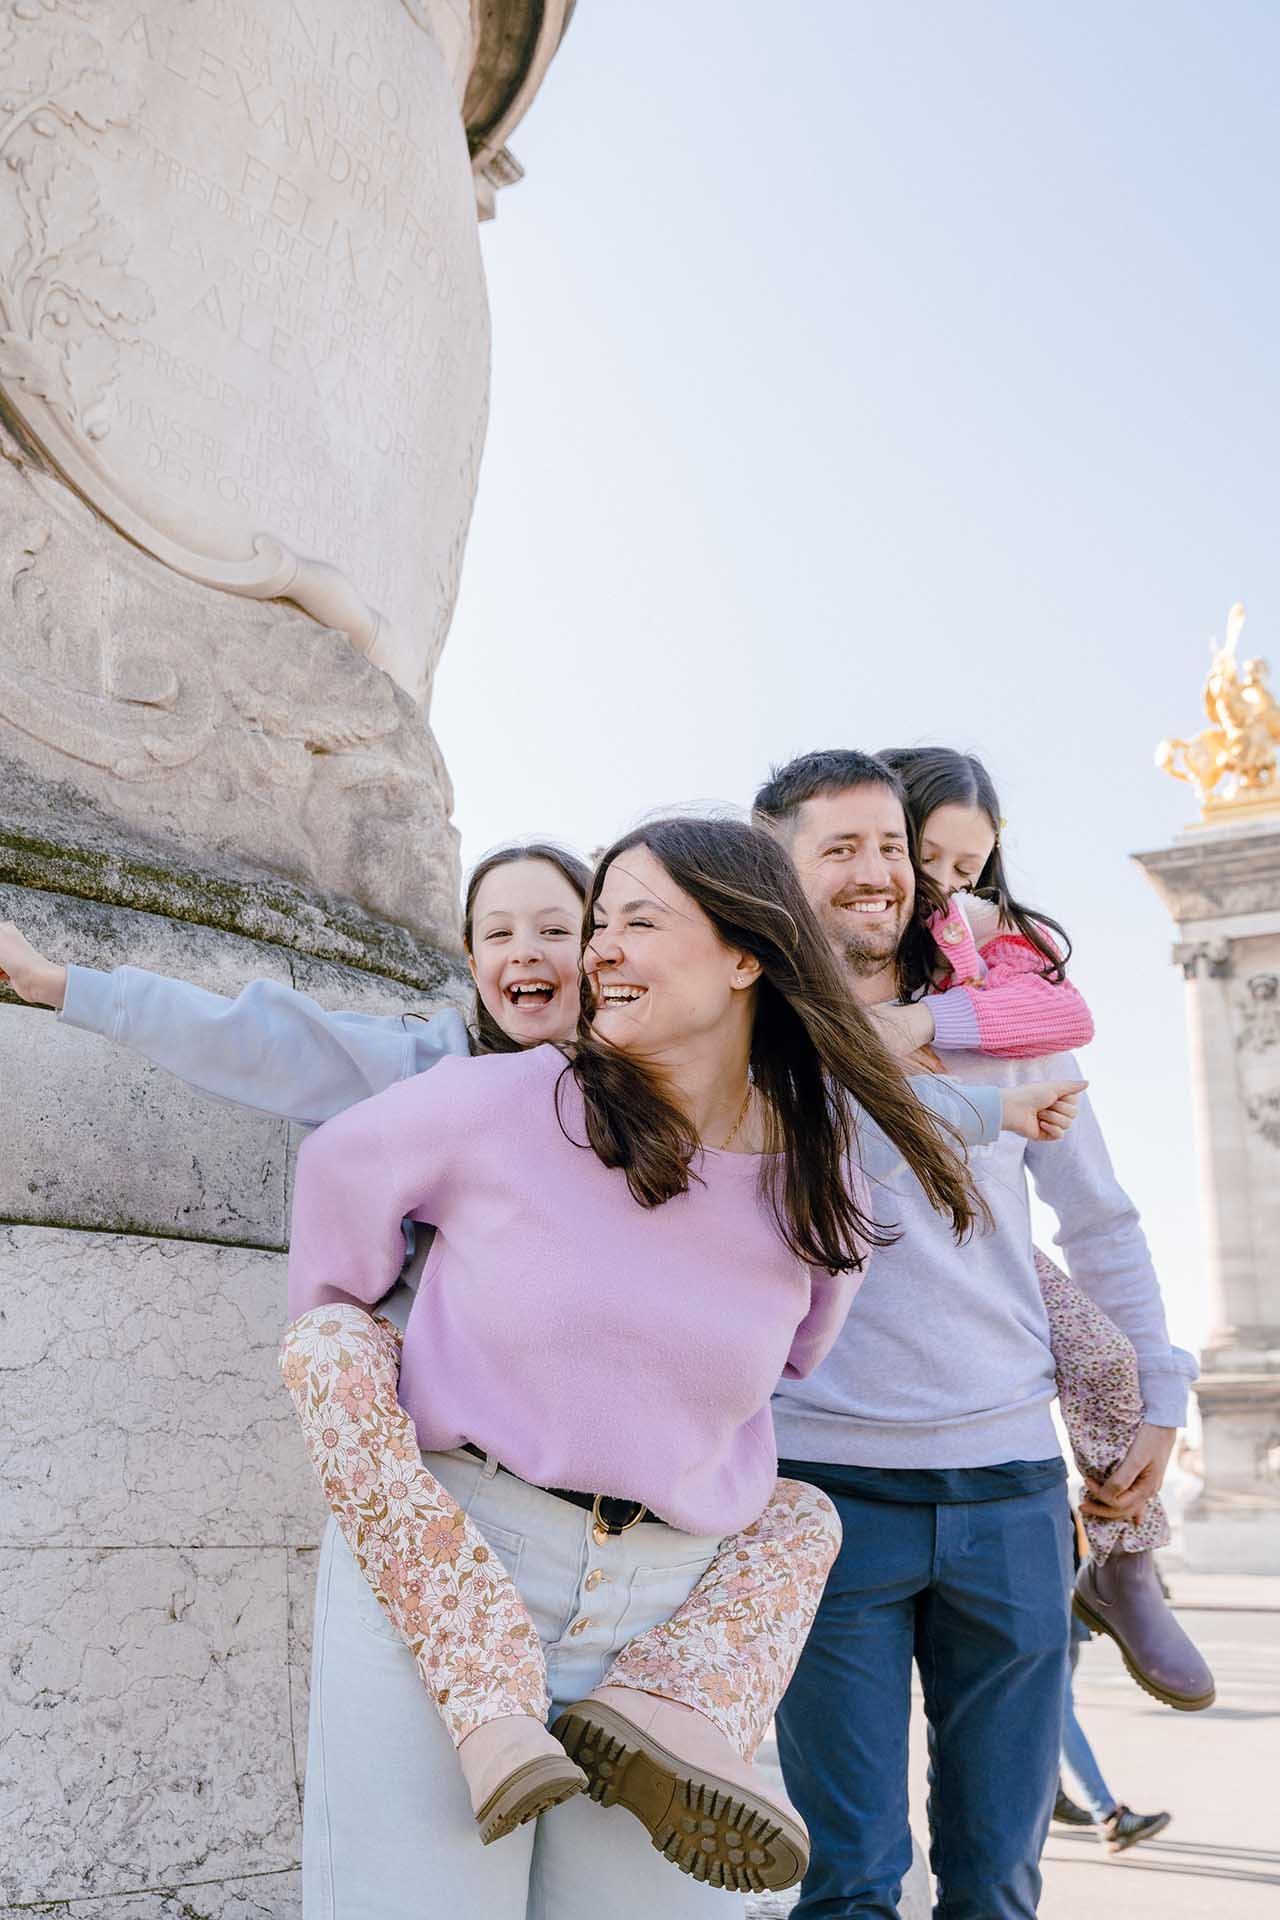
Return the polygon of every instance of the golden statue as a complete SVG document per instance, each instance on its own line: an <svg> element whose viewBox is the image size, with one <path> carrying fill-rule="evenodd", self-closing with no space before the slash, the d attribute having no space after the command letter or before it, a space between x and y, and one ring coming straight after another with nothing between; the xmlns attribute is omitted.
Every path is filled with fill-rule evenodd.
<svg viewBox="0 0 1280 1920"><path fill-rule="evenodd" d="M1267 684L1268 662L1257 657L1237 663L1237 645L1245 619L1245 607L1237 602L1228 615L1225 645L1214 649L1203 697L1209 726L1190 739L1172 738L1162 741L1156 751L1156 764L1164 771L1195 786L1206 818L1227 810L1280 808L1280 776L1277 771L1277 744L1280 740L1280 707Z"/></svg>

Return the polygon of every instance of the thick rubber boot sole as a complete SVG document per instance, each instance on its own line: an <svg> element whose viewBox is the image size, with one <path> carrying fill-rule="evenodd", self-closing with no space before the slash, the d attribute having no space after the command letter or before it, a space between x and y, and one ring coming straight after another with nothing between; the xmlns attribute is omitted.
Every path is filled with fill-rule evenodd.
<svg viewBox="0 0 1280 1920"><path fill-rule="evenodd" d="M525 1823L586 1789L589 1782L582 1770L563 1759L549 1754L525 1763L506 1779L484 1804L476 1815L481 1840L486 1845L509 1834Z"/></svg>
<svg viewBox="0 0 1280 1920"><path fill-rule="evenodd" d="M1077 1594L1073 1594L1072 1609L1076 1617L1095 1635L1104 1635L1112 1639L1120 1651L1127 1671L1136 1684L1150 1696L1175 1710L1192 1712L1203 1710L1213 1705L1216 1698L1216 1687L1211 1686L1207 1693L1196 1696L1181 1695L1162 1688L1147 1675L1134 1660L1124 1642L1105 1620L1090 1609Z"/></svg>
<svg viewBox="0 0 1280 1920"><path fill-rule="evenodd" d="M572 1708L556 1720L551 1731L587 1774L589 1796L600 1805L625 1807L649 1832L653 1843L675 1867L712 1886L742 1892L779 1891L798 1883L808 1867L809 1845L803 1829L765 1797L743 1796L741 1789L693 1767L605 1705L583 1712Z"/></svg>

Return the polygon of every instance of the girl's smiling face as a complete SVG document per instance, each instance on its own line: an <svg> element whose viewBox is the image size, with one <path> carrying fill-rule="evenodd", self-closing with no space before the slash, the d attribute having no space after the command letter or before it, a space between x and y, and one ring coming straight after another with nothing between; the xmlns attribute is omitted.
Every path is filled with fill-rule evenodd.
<svg viewBox="0 0 1280 1920"><path fill-rule="evenodd" d="M945 804L936 808L925 821L920 832L919 849L920 866L947 896L979 885L982 873L996 845L996 831L985 810L979 807Z"/></svg>
<svg viewBox="0 0 1280 1920"><path fill-rule="evenodd" d="M549 861L534 858L504 862L485 875L477 890L472 909L469 960L479 995L490 1015L510 1038L523 1046L571 1039L576 1029L579 1001L579 942L583 903L570 881Z"/></svg>

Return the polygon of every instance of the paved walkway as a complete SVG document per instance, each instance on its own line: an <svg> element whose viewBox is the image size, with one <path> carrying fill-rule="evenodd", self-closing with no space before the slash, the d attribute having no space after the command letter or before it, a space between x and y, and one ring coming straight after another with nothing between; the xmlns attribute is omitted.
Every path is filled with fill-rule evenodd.
<svg viewBox="0 0 1280 1920"><path fill-rule="evenodd" d="M1197 1576L1175 1572L1169 1576L1174 1602L1214 1668L1219 1690L1215 1707L1197 1715L1176 1713L1148 1698L1129 1679L1110 1641L1094 1640L1082 1654L1077 1685L1077 1708L1114 1793L1141 1811L1168 1810L1175 1817L1163 1835L1118 1857L1108 1856L1092 1834L1054 1827L1046 1850L1040 1920L1275 1920L1280 1911L1280 1580L1246 1576ZM915 1831L924 1834L925 1756L924 1729L918 1701L912 1731L912 1806ZM791 1896L752 1904L752 1920L773 1920L789 1911Z"/></svg>
<svg viewBox="0 0 1280 1920"><path fill-rule="evenodd" d="M1118 1857L1108 1857L1091 1834L1054 1827L1046 1853L1041 1920L1257 1920L1280 1915L1280 1816L1277 1812L1277 1781L1280 1776L1280 1609L1249 1611L1251 1589L1261 1607L1268 1604L1263 1583L1173 1576L1172 1594L1207 1599L1212 1611L1179 1610L1183 1623L1205 1649L1218 1681L1218 1703L1204 1714L1178 1714L1161 1707L1133 1686L1110 1642L1094 1641L1082 1655L1077 1686L1077 1709L1114 1794L1142 1811L1168 1809L1175 1817L1163 1835ZM1268 1582L1280 1600L1280 1582Z"/></svg>

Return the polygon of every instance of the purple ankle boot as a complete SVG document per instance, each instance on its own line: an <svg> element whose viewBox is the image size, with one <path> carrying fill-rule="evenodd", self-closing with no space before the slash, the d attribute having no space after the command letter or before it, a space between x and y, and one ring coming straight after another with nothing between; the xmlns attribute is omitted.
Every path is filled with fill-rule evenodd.
<svg viewBox="0 0 1280 1920"><path fill-rule="evenodd" d="M1215 1683L1203 1656L1176 1620L1162 1594L1150 1550L1129 1554L1116 1550L1103 1562L1092 1556L1086 1559L1076 1577L1073 1612L1093 1633L1107 1634L1117 1643L1131 1677L1152 1696L1171 1707L1186 1711L1202 1710L1215 1702Z"/></svg>

